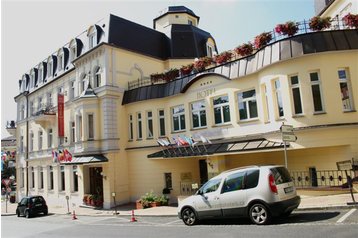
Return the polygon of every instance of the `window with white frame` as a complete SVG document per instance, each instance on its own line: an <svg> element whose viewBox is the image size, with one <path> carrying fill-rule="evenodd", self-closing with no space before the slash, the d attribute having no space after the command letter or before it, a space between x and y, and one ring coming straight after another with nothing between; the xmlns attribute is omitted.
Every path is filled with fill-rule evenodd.
<svg viewBox="0 0 358 238"><path fill-rule="evenodd" d="M351 94L352 90L351 89L351 85L349 77L349 73L347 69L338 69L338 76L340 88L341 97L343 109L343 111L350 111L354 110L353 103L353 99Z"/></svg>
<svg viewBox="0 0 358 238"><path fill-rule="evenodd" d="M129 132L129 140L133 140L133 115L129 115L129 126L128 130L129 128L128 134Z"/></svg>
<svg viewBox="0 0 358 238"><path fill-rule="evenodd" d="M213 104L214 116L215 124L218 125L230 122L230 113L229 100L228 95L223 96L217 97L213 99Z"/></svg>
<svg viewBox="0 0 358 238"><path fill-rule="evenodd" d="M165 130L165 114L163 109L161 109L158 111L159 117L159 136L164 136L166 135Z"/></svg>
<svg viewBox="0 0 358 238"><path fill-rule="evenodd" d="M39 189L43 189L44 187L44 180L43 167L41 166L38 167L39 173Z"/></svg>
<svg viewBox="0 0 358 238"><path fill-rule="evenodd" d="M73 80L74 81L70 81L70 87L69 94L69 98L72 99L75 97L75 81Z"/></svg>
<svg viewBox="0 0 358 238"><path fill-rule="evenodd" d="M78 168L75 164L72 168L73 186L72 184L73 188L73 192L78 192Z"/></svg>
<svg viewBox="0 0 358 238"><path fill-rule="evenodd" d="M54 173L53 166L49 166L49 170L48 170L49 172L49 174L48 181L49 179L48 184L48 188L49 190L53 190L54 188Z"/></svg>
<svg viewBox="0 0 358 238"><path fill-rule="evenodd" d="M89 140L93 140L94 138L94 115L92 114L88 114L88 138Z"/></svg>
<svg viewBox="0 0 358 238"><path fill-rule="evenodd" d="M52 148L53 146L53 131L51 127L49 130L48 128L48 148Z"/></svg>
<svg viewBox="0 0 358 238"><path fill-rule="evenodd" d="M71 47L70 50L70 62L72 62L75 58L76 60L77 54L76 45L75 47L75 45Z"/></svg>
<svg viewBox="0 0 358 238"><path fill-rule="evenodd" d="M152 111L148 111L147 114L147 138L149 139L153 138L153 118Z"/></svg>
<svg viewBox="0 0 358 238"><path fill-rule="evenodd" d="M57 65L58 63L58 71L59 71L63 70L63 66L64 58L62 53L60 54L59 54L57 58L58 60Z"/></svg>
<svg viewBox="0 0 358 238"><path fill-rule="evenodd" d="M34 139L34 134L31 130L30 134L29 149L30 152L33 151Z"/></svg>
<svg viewBox="0 0 358 238"><path fill-rule="evenodd" d="M262 84L261 89L263 93L262 95L264 107L264 120L265 122L269 122L270 120L269 102L268 100L269 98L268 92L266 84Z"/></svg>
<svg viewBox="0 0 358 238"><path fill-rule="evenodd" d="M25 168L21 168L20 177L20 188L24 188L24 184L25 184L24 180L25 176Z"/></svg>
<svg viewBox="0 0 358 238"><path fill-rule="evenodd" d="M25 117L25 105L21 105L20 108L20 114L19 117L20 115L20 120L23 120Z"/></svg>
<svg viewBox="0 0 358 238"><path fill-rule="evenodd" d="M207 45L207 56L209 57L213 57L215 51L215 47L211 44L207 43L206 47Z"/></svg>
<svg viewBox="0 0 358 238"><path fill-rule="evenodd" d="M24 151L24 136L22 135L21 134L20 139L19 151L23 153Z"/></svg>
<svg viewBox="0 0 358 238"><path fill-rule="evenodd" d="M76 138L75 137L76 134L75 133L76 128L75 127L75 122L73 122L75 121L71 122L71 138L70 139L71 143L74 143Z"/></svg>
<svg viewBox="0 0 358 238"><path fill-rule="evenodd" d="M185 120L185 112L184 105L180 105L172 108L173 127L173 132L182 131L186 129Z"/></svg>
<svg viewBox="0 0 358 238"><path fill-rule="evenodd" d="M32 70L30 78L30 88L34 88L35 87L35 83L36 77L35 72L36 71Z"/></svg>
<svg viewBox="0 0 358 238"><path fill-rule="evenodd" d="M137 139L142 139L142 118L141 113L137 113Z"/></svg>
<svg viewBox="0 0 358 238"><path fill-rule="evenodd" d="M250 90L241 92L238 93L238 100L239 116L239 120L245 120L257 118L258 116L257 104L256 99L256 93L255 89Z"/></svg>
<svg viewBox="0 0 358 238"><path fill-rule="evenodd" d="M49 78L53 76L53 63L51 59L49 62L48 60L47 67L47 77L49 77Z"/></svg>
<svg viewBox="0 0 358 238"><path fill-rule="evenodd" d="M50 92L48 93L47 94L47 104L48 106L52 106L53 104L53 100L52 93Z"/></svg>
<svg viewBox="0 0 358 238"><path fill-rule="evenodd" d="M30 101L29 110L29 114L30 116L34 115L35 111L34 101Z"/></svg>
<svg viewBox="0 0 358 238"><path fill-rule="evenodd" d="M100 87L101 85L101 68L99 67L97 67L94 73L94 87Z"/></svg>
<svg viewBox="0 0 358 238"><path fill-rule="evenodd" d="M77 118L77 124L78 126L76 131L77 133L77 141L82 141L82 117L80 114Z"/></svg>
<svg viewBox="0 0 358 238"><path fill-rule="evenodd" d="M96 47L97 42L96 41L96 32L91 33L88 37L89 37L89 49L92 49L95 45Z"/></svg>
<svg viewBox="0 0 358 238"><path fill-rule="evenodd" d="M41 65L38 70L38 81L39 85L41 83L43 83L43 66Z"/></svg>
<svg viewBox="0 0 358 238"><path fill-rule="evenodd" d="M38 99L38 110L39 112L42 108L43 106L43 99L44 98L40 97Z"/></svg>
<svg viewBox="0 0 358 238"><path fill-rule="evenodd" d="M59 190L61 191L65 191L65 168L64 166L60 166L60 177L59 182L60 182L59 186Z"/></svg>
<svg viewBox="0 0 358 238"><path fill-rule="evenodd" d="M294 76L290 76L290 85L292 94L293 108L294 109L293 112L294 115L298 115L303 113L301 98L300 87L298 75L292 75Z"/></svg>
<svg viewBox="0 0 358 238"><path fill-rule="evenodd" d="M310 74L310 78L313 101L314 108L314 112L317 113L324 112L324 107L322 95L321 83L320 79L319 74L318 72L311 72Z"/></svg>
<svg viewBox="0 0 358 238"><path fill-rule="evenodd" d="M30 184L30 188L34 189L35 187L35 174L34 167L30 167L30 173L31 171L30 175L31 173L30 178L31 183Z"/></svg>
<svg viewBox="0 0 358 238"><path fill-rule="evenodd" d="M282 99L281 84L279 79L278 79L274 81L274 91L276 106L276 111L278 118L282 118L284 115L283 103Z"/></svg>
<svg viewBox="0 0 358 238"><path fill-rule="evenodd" d="M192 122L192 128L203 128L207 126L206 114L206 110L205 101L203 100L195 102L194 102L190 104L191 108Z"/></svg>
<svg viewBox="0 0 358 238"><path fill-rule="evenodd" d="M38 150L42 150L43 140L43 132L41 129L38 133Z"/></svg>
<svg viewBox="0 0 358 238"><path fill-rule="evenodd" d="M87 83L88 79L87 81L86 76L87 75L83 74L80 81L80 85L81 85L79 94L80 94L86 89L87 85L88 81Z"/></svg>

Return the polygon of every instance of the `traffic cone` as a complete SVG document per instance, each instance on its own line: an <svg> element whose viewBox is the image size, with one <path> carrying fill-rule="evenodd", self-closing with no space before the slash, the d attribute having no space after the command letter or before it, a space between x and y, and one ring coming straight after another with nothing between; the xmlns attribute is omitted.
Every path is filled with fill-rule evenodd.
<svg viewBox="0 0 358 238"><path fill-rule="evenodd" d="M132 210L132 213L130 222L137 222L137 221L134 215L134 210Z"/></svg>
<svg viewBox="0 0 358 238"><path fill-rule="evenodd" d="M73 215L72 213L73 217L72 215L72 220L76 220L77 218L75 212L75 210L73 210Z"/></svg>

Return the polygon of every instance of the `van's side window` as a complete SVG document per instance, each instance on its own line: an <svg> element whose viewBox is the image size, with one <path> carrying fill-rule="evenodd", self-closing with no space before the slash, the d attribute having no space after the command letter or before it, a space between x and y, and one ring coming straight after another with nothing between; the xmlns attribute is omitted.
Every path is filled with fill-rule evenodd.
<svg viewBox="0 0 358 238"><path fill-rule="evenodd" d="M247 172L238 172L227 177L225 181L222 189L222 193L223 193L240 190L244 188L244 181L245 173Z"/></svg>
<svg viewBox="0 0 358 238"><path fill-rule="evenodd" d="M202 192L203 194L213 192L217 190L219 186L220 185L221 179L216 179L212 180L209 180L202 188Z"/></svg>
<svg viewBox="0 0 358 238"><path fill-rule="evenodd" d="M249 189L254 188L258 185L259 175L259 170L249 170L251 171L247 171L246 176L245 189Z"/></svg>

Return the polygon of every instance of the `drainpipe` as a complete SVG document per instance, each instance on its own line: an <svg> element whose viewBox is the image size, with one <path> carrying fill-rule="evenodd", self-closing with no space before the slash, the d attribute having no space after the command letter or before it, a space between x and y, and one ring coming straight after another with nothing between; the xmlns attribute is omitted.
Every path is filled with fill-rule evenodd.
<svg viewBox="0 0 358 238"><path fill-rule="evenodd" d="M30 195L29 194L29 178L28 171L29 173L28 166L28 155L29 151L28 144L29 146L28 139L28 135L29 129L28 131L29 123L29 118L28 97L29 91L24 91L23 94L26 98L26 151L25 155L26 171L26 196Z"/></svg>

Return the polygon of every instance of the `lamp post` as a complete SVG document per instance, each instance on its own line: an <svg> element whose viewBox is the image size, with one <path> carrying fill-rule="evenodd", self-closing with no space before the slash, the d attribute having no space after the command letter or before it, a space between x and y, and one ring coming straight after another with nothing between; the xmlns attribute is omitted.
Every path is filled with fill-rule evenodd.
<svg viewBox="0 0 358 238"><path fill-rule="evenodd" d="M26 173L26 196L28 196L29 190L29 184L28 167L28 155L29 151L28 146L28 138L29 116L28 99L29 91L24 91L23 94L25 96L26 100L26 151L25 155Z"/></svg>

